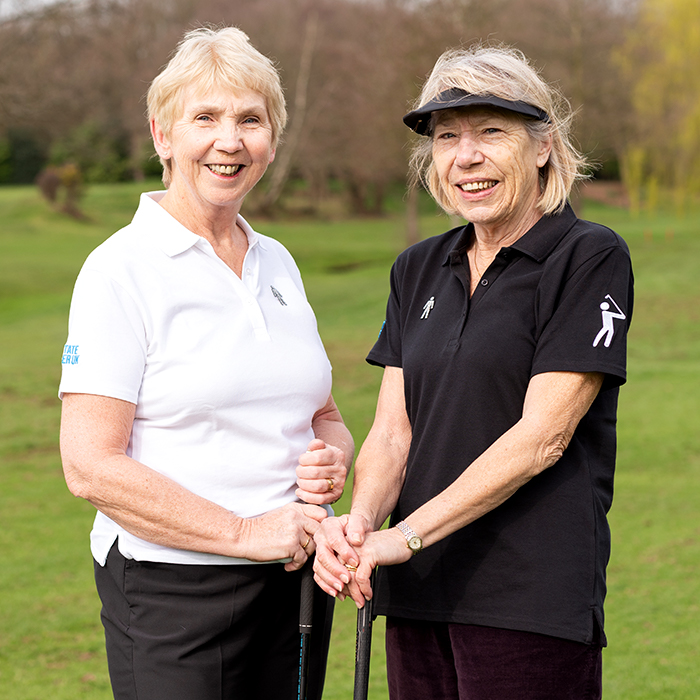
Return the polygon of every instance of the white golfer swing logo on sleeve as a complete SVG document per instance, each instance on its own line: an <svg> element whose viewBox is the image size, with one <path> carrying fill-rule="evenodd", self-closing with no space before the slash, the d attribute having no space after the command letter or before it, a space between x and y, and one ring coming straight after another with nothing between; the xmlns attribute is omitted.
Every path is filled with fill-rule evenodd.
<svg viewBox="0 0 700 700"><path fill-rule="evenodd" d="M433 295L426 303L423 308L423 314L421 315L421 319L427 319L429 315L435 304L434 296Z"/></svg>
<svg viewBox="0 0 700 700"><path fill-rule="evenodd" d="M605 337L604 344L605 347L609 347L612 341L614 333L614 319L624 320L627 317L609 294L604 298L610 300L617 310L617 313L610 311L610 305L606 300L599 305L602 312L602 327L593 342L593 347L597 347L601 340Z"/></svg>

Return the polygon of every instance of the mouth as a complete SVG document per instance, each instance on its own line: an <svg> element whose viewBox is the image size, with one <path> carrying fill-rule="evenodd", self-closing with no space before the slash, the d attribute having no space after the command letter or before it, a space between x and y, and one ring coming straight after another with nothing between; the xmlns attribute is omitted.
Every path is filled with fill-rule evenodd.
<svg viewBox="0 0 700 700"><path fill-rule="evenodd" d="M243 164L224 165L216 164L207 164L206 167L212 172L220 176L231 177L235 176L241 171L244 166Z"/></svg>
<svg viewBox="0 0 700 700"><path fill-rule="evenodd" d="M491 189L498 184L498 180L478 180L480 181L475 181L464 183L457 185L463 192L473 193L480 192Z"/></svg>

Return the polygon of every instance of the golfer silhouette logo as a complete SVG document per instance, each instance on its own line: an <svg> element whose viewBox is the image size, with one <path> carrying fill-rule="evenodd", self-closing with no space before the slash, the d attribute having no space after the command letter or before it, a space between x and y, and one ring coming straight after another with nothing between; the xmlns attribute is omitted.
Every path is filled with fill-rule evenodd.
<svg viewBox="0 0 700 700"><path fill-rule="evenodd" d="M420 319L427 319L429 315L435 304L434 296L431 297L426 303L423 308L423 312Z"/></svg>
<svg viewBox="0 0 700 700"><path fill-rule="evenodd" d="M602 312L602 327L593 342L593 347L597 347L601 340L605 337L604 344L605 347L609 347L612 341L614 333L614 319L625 320L626 316L610 295L606 295L605 299L609 299L618 311L610 311L610 305L606 300L599 305Z"/></svg>

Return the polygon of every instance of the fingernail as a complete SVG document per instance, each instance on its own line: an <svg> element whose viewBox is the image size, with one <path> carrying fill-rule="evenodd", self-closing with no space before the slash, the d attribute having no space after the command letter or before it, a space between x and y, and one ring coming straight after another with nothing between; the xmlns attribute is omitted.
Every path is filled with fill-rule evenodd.
<svg viewBox="0 0 700 700"><path fill-rule="evenodd" d="M346 574L342 574L340 578L346 584L348 584L350 579L349 578Z"/></svg>

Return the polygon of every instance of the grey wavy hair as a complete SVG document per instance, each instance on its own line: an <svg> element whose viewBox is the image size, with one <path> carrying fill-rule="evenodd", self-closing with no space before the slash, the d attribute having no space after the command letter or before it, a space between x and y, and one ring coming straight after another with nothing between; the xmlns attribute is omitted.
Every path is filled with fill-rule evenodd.
<svg viewBox="0 0 700 700"><path fill-rule="evenodd" d="M541 195L537 206L545 216L556 213L564 208L574 183L587 177L588 160L572 144L571 130L573 114L570 104L558 89L544 81L522 52L510 47L489 47L478 45L467 49L450 49L440 56L423 87L414 109L420 108L449 88L460 88L474 95L493 95L507 100L527 102L545 111L551 117L549 122L539 121L523 117L523 124L532 138L538 140L552 136L552 149L548 161L540 171ZM432 137L428 135L420 138L414 146L410 161L413 183L423 182L438 204L449 214L457 213L439 181L432 155Z"/></svg>

